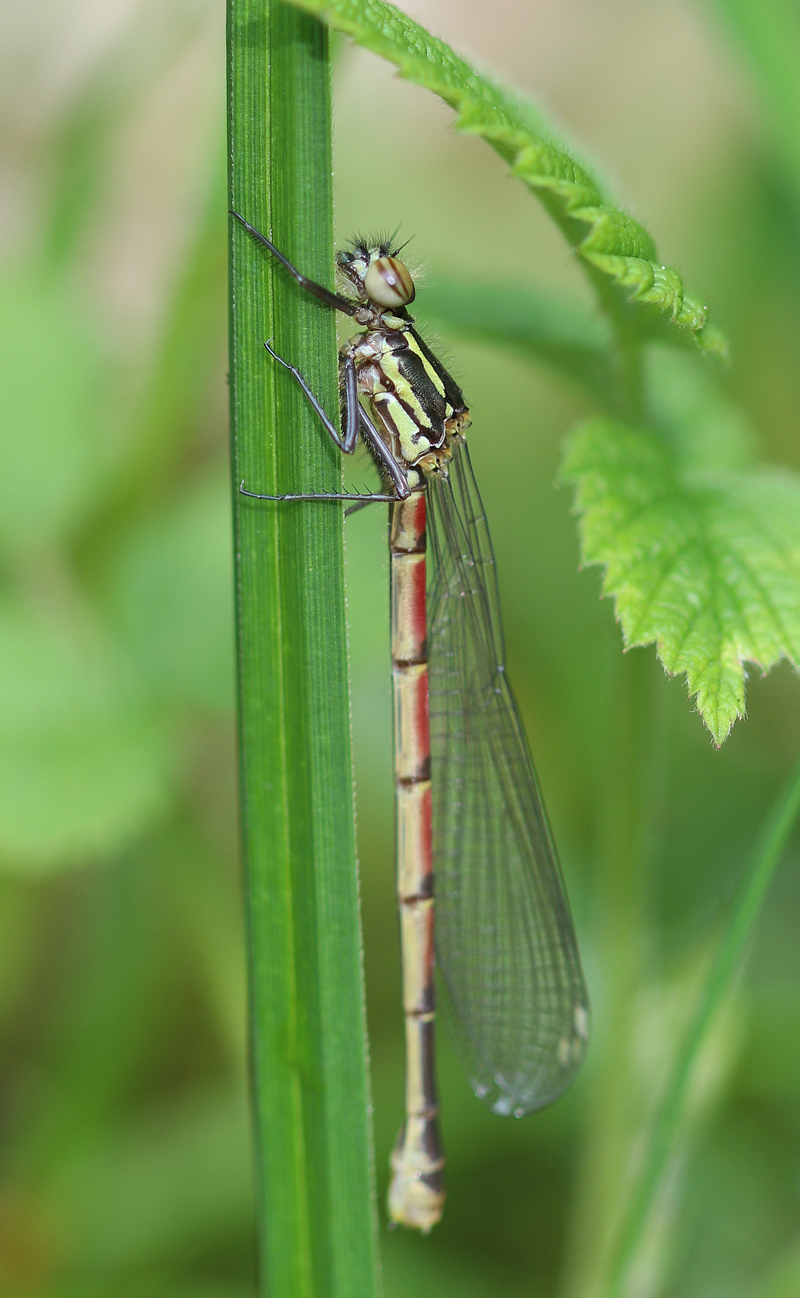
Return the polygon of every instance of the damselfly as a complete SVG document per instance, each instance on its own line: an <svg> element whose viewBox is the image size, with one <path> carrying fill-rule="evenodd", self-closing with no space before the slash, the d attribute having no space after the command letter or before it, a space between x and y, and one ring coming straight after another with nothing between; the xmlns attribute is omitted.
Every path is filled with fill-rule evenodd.
<svg viewBox="0 0 800 1298"><path fill-rule="evenodd" d="M505 672L503 637L492 546L464 435L471 420L460 389L417 331L407 309L415 295L413 277L389 241L356 241L336 259L345 294L335 293L305 278L265 236L233 214L305 290L363 326L340 350L342 436L298 370L266 343L267 351L297 382L339 449L352 454L360 432L390 487L385 494L263 495L240 488L244 496L275 501L316 499L390 502L391 630L394 707L397 864L406 1040L406 1117L391 1157L390 1217L427 1232L441 1215L445 1194L434 1063L435 964L454 1041L475 1093L499 1115L520 1117L555 1100L573 1080L585 1054L589 1025L588 1001L569 905L524 731Z"/></svg>

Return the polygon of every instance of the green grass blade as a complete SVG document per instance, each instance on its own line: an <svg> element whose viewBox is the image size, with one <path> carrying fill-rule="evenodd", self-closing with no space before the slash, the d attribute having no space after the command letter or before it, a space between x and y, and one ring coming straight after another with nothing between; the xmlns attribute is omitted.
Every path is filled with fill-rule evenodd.
<svg viewBox="0 0 800 1298"><path fill-rule="evenodd" d="M751 865L739 892L691 1021L677 1054L676 1063L650 1137L642 1173L634 1190L619 1236L619 1242L606 1291L606 1298L622 1298L628 1273L646 1229L650 1212L667 1171L686 1110L695 1066L735 976L770 882L800 810L800 761L777 800L765 823L754 851Z"/></svg>
<svg viewBox="0 0 800 1298"><path fill-rule="evenodd" d="M336 490L340 481L339 459L286 372L268 360L262 341L274 337L276 348L300 366L331 413L338 405L334 316L277 270L269 255L232 222L230 381L234 491L242 832L248 915L252 1050L263 1292L273 1298L369 1298L375 1291L375 1241L361 950L355 856L344 601L342 510L338 504L277 505L245 500L235 489L243 478L251 491ZM330 78L326 29L292 7L263 0L228 0L230 202L312 277L330 282L333 265L330 130Z"/></svg>
<svg viewBox="0 0 800 1298"><path fill-rule="evenodd" d="M770 114L773 136L773 147L786 177L791 185L796 209L800 211L800 78L797 71L800 58L800 13L792 0L714 0L722 19L731 29L745 52L759 80L761 93Z"/></svg>

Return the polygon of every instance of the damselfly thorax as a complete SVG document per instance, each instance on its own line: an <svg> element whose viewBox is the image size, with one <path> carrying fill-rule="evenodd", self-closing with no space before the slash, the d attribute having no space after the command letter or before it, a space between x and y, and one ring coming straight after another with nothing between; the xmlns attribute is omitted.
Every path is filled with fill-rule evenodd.
<svg viewBox="0 0 800 1298"><path fill-rule="evenodd" d="M557 1098L571 1082L584 1058L589 1029L588 997L558 860L526 738L507 677L493 551L463 432L471 423L462 391L416 329L407 308L415 296L413 277L388 241L357 241L336 259L340 278L351 297L337 294L305 278L267 238L237 218L309 293L353 318L362 329L340 348L341 433L296 367L265 344L271 356L292 374L336 445L348 455L362 436L387 483L387 491L369 496L339 493L264 496L239 488L246 495L273 501L318 499L390 503L391 622L397 879L406 1046L406 1116L391 1157L390 1217L426 1232L441 1216L445 1194L434 1063L435 965L439 970L449 1026L473 1090L497 1115L522 1117Z"/></svg>
<svg viewBox="0 0 800 1298"><path fill-rule="evenodd" d="M451 457L450 438L468 428L470 419L461 391L415 330L411 319L386 312L377 313L373 327L347 341L340 354L344 362L351 359L355 367L359 393L368 398L377 425L387 445L397 460L416 472L408 474L409 487L420 485L420 474L446 471L446 464Z"/></svg>
<svg viewBox="0 0 800 1298"><path fill-rule="evenodd" d="M460 388L414 328L404 306L414 298L414 284L406 268L383 245L365 246L339 256L340 271L358 284L370 279L370 288L391 303L388 308L373 304L355 313L367 326L364 332L351 337L339 352L342 365L353 362L359 393L368 399L379 432L397 462L406 466L408 486L412 489L420 487L426 473L445 473L452 454L451 439L470 425L470 418Z"/></svg>

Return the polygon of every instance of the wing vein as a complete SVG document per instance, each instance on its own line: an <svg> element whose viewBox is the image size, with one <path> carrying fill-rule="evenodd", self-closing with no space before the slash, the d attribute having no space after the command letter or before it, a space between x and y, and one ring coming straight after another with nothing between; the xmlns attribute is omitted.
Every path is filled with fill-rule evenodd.
<svg viewBox="0 0 800 1298"><path fill-rule="evenodd" d="M505 671L504 647L493 552L485 515L464 440L457 440L448 478L432 474L428 480L431 571L429 590L429 665L434 837L437 907L437 960L445 993L445 1008L457 1050L476 1093L498 1113L520 1115L546 1105L567 1088L582 1062L588 1038L588 1002L569 905L525 735Z"/></svg>

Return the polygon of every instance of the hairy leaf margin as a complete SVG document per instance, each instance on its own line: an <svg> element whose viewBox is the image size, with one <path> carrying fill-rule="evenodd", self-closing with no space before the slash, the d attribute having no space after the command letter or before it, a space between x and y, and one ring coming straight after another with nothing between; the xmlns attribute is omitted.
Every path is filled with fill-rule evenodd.
<svg viewBox="0 0 800 1298"><path fill-rule="evenodd" d="M693 472L655 435L601 417L580 425L568 440L560 480L575 485L583 564L604 566L603 594L612 595L627 649L655 643L658 655L669 675L684 673L699 712L719 747L737 719L745 715L746 663L756 664L764 673L785 656L796 668L800 662L800 476L767 466L742 472Z"/></svg>
<svg viewBox="0 0 800 1298"><path fill-rule="evenodd" d="M652 237L632 216L605 200L599 183L565 146L555 142L538 106L531 99L482 72L385 0L290 0L299 7L324 19L330 26L396 66L401 77L434 92L456 111L456 129L484 138L503 157L513 173L534 192L576 252L604 306L622 332L643 335L673 336L671 340L690 339L701 351L725 356L728 350L721 333L707 323L708 308L685 291L679 271L659 262Z"/></svg>

